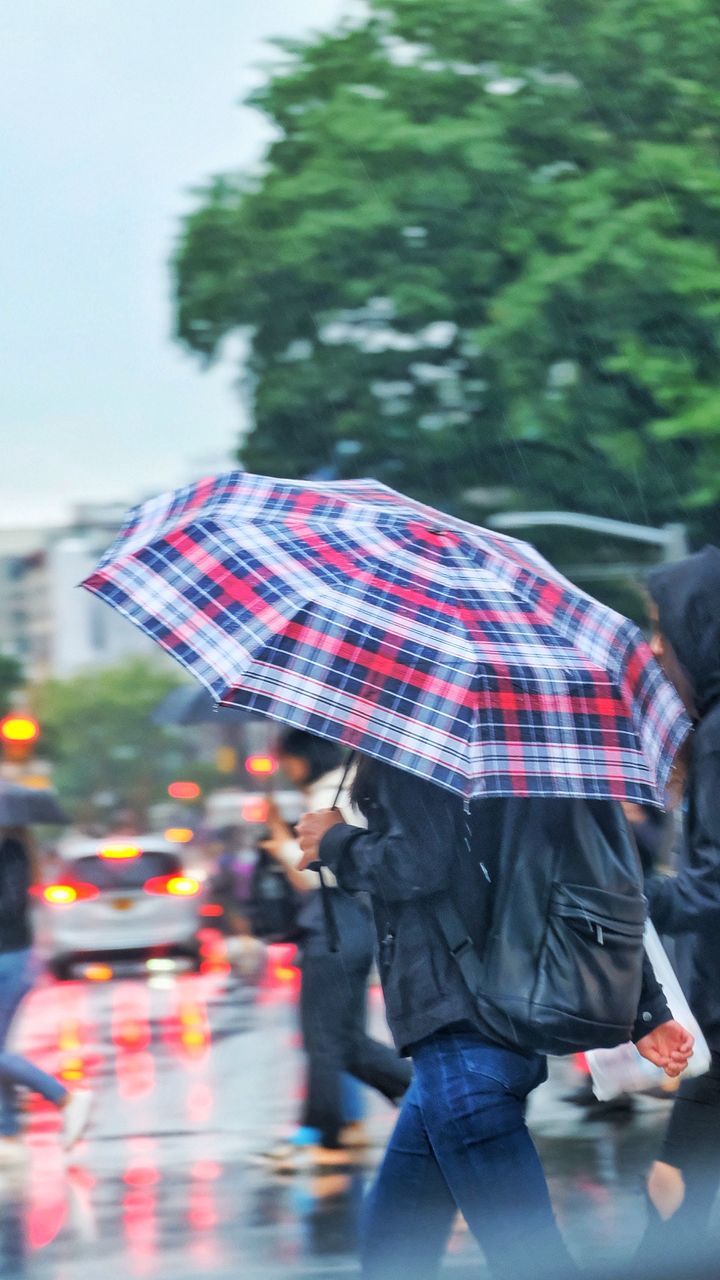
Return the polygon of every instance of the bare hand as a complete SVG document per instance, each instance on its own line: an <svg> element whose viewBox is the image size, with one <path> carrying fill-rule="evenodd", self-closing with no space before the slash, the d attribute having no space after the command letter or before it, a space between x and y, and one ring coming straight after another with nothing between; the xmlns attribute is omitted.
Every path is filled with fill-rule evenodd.
<svg viewBox="0 0 720 1280"><path fill-rule="evenodd" d="M299 869L305 869L318 858L320 841L327 831L334 825L344 820L337 809L330 809L304 815L300 820L297 827L298 841L303 854L303 858L299 865Z"/></svg>
<svg viewBox="0 0 720 1280"><path fill-rule="evenodd" d="M636 803L623 801L621 805L626 818L631 824L639 824L643 822L646 816L642 806Z"/></svg>
<svg viewBox="0 0 720 1280"><path fill-rule="evenodd" d="M260 841L258 847L272 857L279 860L281 854L281 847L282 841L273 836Z"/></svg>
<svg viewBox="0 0 720 1280"><path fill-rule="evenodd" d="M677 1022L672 1020L661 1025L637 1042L636 1046L641 1055L654 1064L662 1068L669 1077L674 1078L680 1075L685 1068L692 1053L694 1042L694 1037Z"/></svg>

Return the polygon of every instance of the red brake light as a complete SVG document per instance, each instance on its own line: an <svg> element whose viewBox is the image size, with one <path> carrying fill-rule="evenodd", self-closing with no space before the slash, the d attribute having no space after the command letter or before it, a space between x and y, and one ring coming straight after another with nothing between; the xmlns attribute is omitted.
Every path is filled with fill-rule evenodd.
<svg viewBox="0 0 720 1280"><path fill-rule="evenodd" d="M167 788L168 795L173 799L192 800L198 799L201 794L201 788L196 782L179 780L169 784Z"/></svg>
<svg viewBox="0 0 720 1280"><path fill-rule="evenodd" d="M95 886L79 882L72 884L55 884L44 887L42 895L45 901L53 905L68 905L76 901L90 899L96 897L99 891Z"/></svg>
<svg viewBox="0 0 720 1280"><path fill-rule="evenodd" d="M144 888L149 893L159 895L182 896L186 897L195 895L200 890L200 884L194 877L182 875L167 875L152 878L145 882Z"/></svg>

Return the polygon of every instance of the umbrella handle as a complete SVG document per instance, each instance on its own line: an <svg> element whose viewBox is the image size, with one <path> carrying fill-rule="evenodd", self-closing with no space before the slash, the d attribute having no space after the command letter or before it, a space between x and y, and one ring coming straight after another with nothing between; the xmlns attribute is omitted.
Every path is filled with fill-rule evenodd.
<svg viewBox="0 0 720 1280"><path fill-rule="evenodd" d="M337 808L338 802L345 786L349 772L354 763L356 754L355 751L351 751L345 763L342 776L335 795L332 806L333 809Z"/></svg>
<svg viewBox="0 0 720 1280"><path fill-rule="evenodd" d="M326 936L329 949L332 953L337 953L340 948L340 942L338 928L332 901L331 890L324 877L324 864L318 859L308 865L308 869L318 872L320 880L320 890Z"/></svg>
<svg viewBox="0 0 720 1280"><path fill-rule="evenodd" d="M336 918L333 906L330 886L326 882L323 872L325 868L322 861L319 857L308 865L308 869L318 873L320 880L320 889L326 936L330 952L337 953L340 948L340 941ZM345 764L344 770L331 807L335 809L345 786L348 774L354 762L355 753L351 752Z"/></svg>

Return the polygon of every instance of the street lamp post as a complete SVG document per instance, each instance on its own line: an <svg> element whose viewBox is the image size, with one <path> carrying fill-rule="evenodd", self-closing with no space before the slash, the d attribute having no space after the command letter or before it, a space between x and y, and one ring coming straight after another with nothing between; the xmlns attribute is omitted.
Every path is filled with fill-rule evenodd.
<svg viewBox="0 0 720 1280"><path fill-rule="evenodd" d="M679 523L668 523L659 528L574 512L547 511L543 512L503 512L487 517L488 526L498 529L515 529L537 526L549 526L575 528L657 546L662 549L664 561L672 561L683 558L688 552L686 525Z"/></svg>

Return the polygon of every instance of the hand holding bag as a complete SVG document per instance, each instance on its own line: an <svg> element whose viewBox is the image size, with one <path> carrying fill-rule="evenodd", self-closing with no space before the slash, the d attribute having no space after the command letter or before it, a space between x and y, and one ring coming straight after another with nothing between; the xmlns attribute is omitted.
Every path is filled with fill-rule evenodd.
<svg viewBox="0 0 720 1280"><path fill-rule="evenodd" d="M606 1101L623 1094L643 1091L670 1083L663 1070L642 1057L634 1044L629 1041L614 1048L590 1050L585 1055L591 1073L594 1093L599 1100ZM711 1063L711 1055L705 1038L689 1006L676 975L652 923L647 921L644 933L644 947L658 981L662 987L673 1018L693 1035L695 1042L693 1052L686 1069L678 1079L697 1077L706 1073Z"/></svg>

